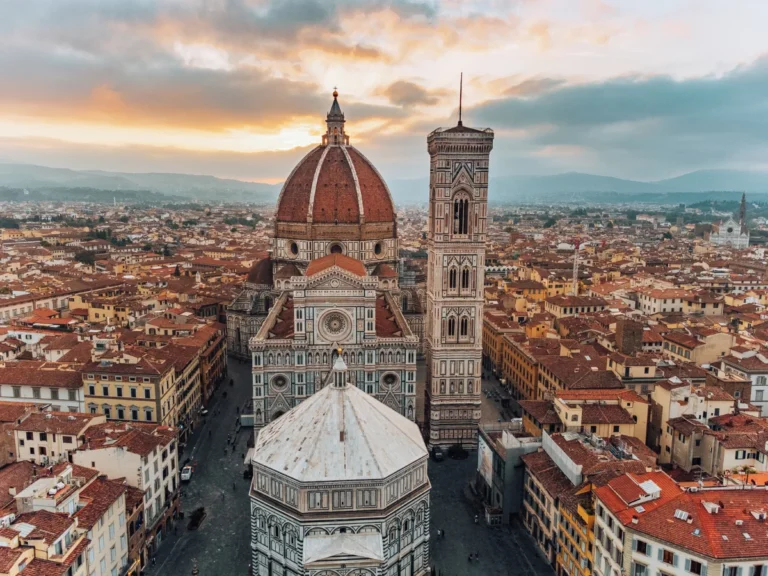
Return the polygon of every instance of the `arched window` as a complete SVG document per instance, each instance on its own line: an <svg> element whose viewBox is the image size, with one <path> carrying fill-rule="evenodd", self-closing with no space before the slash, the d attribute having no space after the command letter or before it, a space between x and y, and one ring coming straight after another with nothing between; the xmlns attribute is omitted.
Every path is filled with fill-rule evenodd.
<svg viewBox="0 0 768 576"><path fill-rule="evenodd" d="M271 531L272 536L276 539L280 539L280 527L276 524L272 526Z"/></svg>
<svg viewBox="0 0 768 576"><path fill-rule="evenodd" d="M449 272L449 288L454 290L457 286L457 271L455 268L451 268Z"/></svg>
<svg viewBox="0 0 768 576"><path fill-rule="evenodd" d="M408 297L405 295L403 295L402 300L402 312L407 313L408 311Z"/></svg>
<svg viewBox="0 0 768 576"><path fill-rule="evenodd" d="M468 318L466 317L462 317L460 323L460 335L463 336L467 336L468 334Z"/></svg>
<svg viewBox="0 0 768 576"><path fill-rule="evenodd" d="M467 267L462 270L461 279L461 288L464 290L469 289L470 285L470 271Z"/></svg>
<svg viewBox="0 0 768 576"><path fill-rule="evenodd" d="M456 330L456 322L455 318L452 317L448 319L448 336L455 336Z"/></svg>
<svg viewBox="0 0 768 576"><path fill-rule="evenodd" d="M323 355L323 363L326 364L328 363L328 357L327 352L324 352Z"/></svg>
<svg viewBox="0 0 768 576"><path fill-rule="evenodd" d="M468 234L469 210L469 200L463 197L459 197L454 200L454 216L453 233L463 235Z"/></svg>
<svg viewBox="0 0 768 576"><path fill-rule="evenodd" d="M264 310L265 312L269 312L272 306L272 300L269 296L265 296L263 301L264 305Z"/></svg>
<svg viewBox="0 0 768 576"><path fill-rule="evenodd" d="M333 244L330 248L330 253L333 254L339 254L343 253L343 250L340 244Z"/></svg>
<svg viewBox="0 0 768 576"><path fill-rule="evenodd" d="M473 394L474 392L474 385L472 380L469 380L468 383L468 392L469 394Z"/></svg>

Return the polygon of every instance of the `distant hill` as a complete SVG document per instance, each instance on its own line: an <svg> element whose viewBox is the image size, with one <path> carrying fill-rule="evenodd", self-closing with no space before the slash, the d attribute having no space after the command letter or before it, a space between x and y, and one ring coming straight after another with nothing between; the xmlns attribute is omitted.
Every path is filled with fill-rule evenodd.
<svg viewBox="0 0 768 576"><path fill-rule="evenodd" d="M259 202L270 203L275 201L280 190L280 186L229 179L222 179L211 176L167 173L124 173L100 171L82 171L23 164L0 163L0 185L15 188L26 188L31 190L61 188L85 188L120 191L125 190L147 190L161 194L199 200L220 200Z"/></svg>
<svg viewBox="0 0 768 576"><path fill-rule="evenodd" d="M756 194L768 194L768 173L727 170L702 170L663 180L646 182L573 172L546 176L531 176L523 175L490 177L490 202L495 204L518 203L554 203L567 201L586 202L668 202L673 203L692 200L686 195L711 193L715 196L724 192L744 192ZM427 202L428 178L413 179L398 179L387 182L397 203L403 205Z"/></svg>
<svg viewBox="0 0 768 576"><path fill-rule="evenodd" d="M701 200L710 196L716 198L726 192L768 193L768 173L730 170L701 170L664 180L644 182L575 172L544 176L517 175L491 177L490 201L495 204L518 203L603 202L644 202L671 203L697 200L689 198L690 194L702 194ZM50 190L58 188L77 188L121 191L142 190L180 198L205 201L215 200L272 203L276 201L282 184L273 185L199 175L164 173L129 173L98 171L82 171L23 164L0 163L0 186L38 190ZM387 179L396 204L401 205L424 203L428 200L428 178Z"/></svg>

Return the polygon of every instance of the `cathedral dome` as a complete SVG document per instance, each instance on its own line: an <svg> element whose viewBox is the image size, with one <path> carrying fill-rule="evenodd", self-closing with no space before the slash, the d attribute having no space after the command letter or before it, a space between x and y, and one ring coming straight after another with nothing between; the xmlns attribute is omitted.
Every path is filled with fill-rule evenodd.
<svg viewBox="0 0 768 576"><path fill-rule="evenodd" d="M346 224L360 225L367 223L392 223L396 221L396 211L388 188L380 174L365 156L349 144L349 138L344 131L344 117L334 91L334 101L326 120L328 127L322 144L308 153L293 170L284 184L277 205L276 222L341 225Z"/></svg>

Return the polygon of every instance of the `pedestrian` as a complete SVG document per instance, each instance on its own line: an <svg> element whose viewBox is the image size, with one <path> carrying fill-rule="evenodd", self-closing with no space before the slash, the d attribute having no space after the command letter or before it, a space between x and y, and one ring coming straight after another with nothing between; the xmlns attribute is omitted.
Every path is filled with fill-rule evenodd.
<svg viewBox="0 0 768 576"><path fill-rule="evenodd" d="M156 563L156 558L153 554L152 559L152 565L154 566Z"/></svg>
<svg viewBox="0 0 768 576"><path fill-rule="evenodd" d="M437 531L437 535L438 539L439 539L441 535L441 531L438 527Z"/></svg>
<svg viewBox="0 0 768 576"><path fill-rule="evenodd" d="M441 532L441 538L444 539L446 534L446 533L445 529L442 529Z"/></svg>
<svg viewBox="0 0 768 576"><path fill-rule="evenodd" d="M223 492L222 491L221 496L222 502L225 498L225 496Z"/></svg>

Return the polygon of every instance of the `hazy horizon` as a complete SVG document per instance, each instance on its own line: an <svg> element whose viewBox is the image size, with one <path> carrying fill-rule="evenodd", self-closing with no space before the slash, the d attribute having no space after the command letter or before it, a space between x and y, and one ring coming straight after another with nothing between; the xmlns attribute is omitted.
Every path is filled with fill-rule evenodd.
<svg viewBox="0 0 768 576"><path fill-rule="evenodd" d="M387 178L422 178L427 171L426 135L435 128L456 123L459 73L464 72L464 123L491 127L497 132L492 160L495 175L553 175L576 172L650 182L708 168L768 171L765 118L768 107L768 44L759 25L768 14L768 5L755 3L726 4L717 0L673 0L662 3L629 3L618 0L431 0L275 0L92 2L85 0L11 1L0 6L0 72L6 81L0 97L0 159L79 170L200 174L253 182L280 183L308 150L319 142L334 85L338 87L350 137Z"/></svg>

